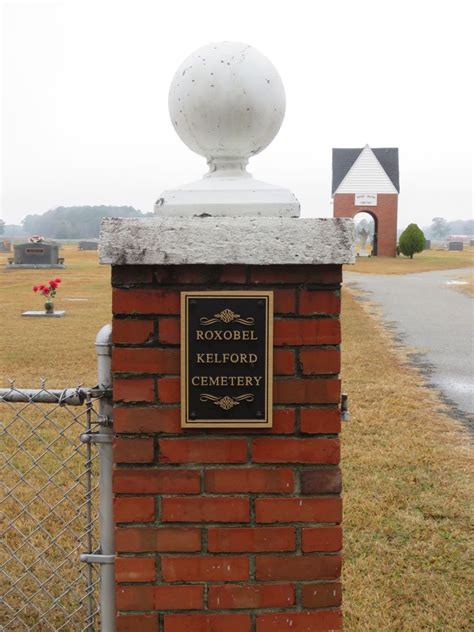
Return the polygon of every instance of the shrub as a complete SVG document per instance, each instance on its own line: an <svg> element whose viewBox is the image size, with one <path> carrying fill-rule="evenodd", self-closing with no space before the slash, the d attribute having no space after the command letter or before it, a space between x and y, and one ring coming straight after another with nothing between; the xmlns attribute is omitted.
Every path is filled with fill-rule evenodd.
<svg viewBox="0 0 474 632"><path fill-rule="evenodd" d="M414 254L424 250L425 242L425 237L423 232L417 225L412 223L407 226L400 236L399 243L399 247L400 251L403 255L408 256L412 259Z"/></svg>

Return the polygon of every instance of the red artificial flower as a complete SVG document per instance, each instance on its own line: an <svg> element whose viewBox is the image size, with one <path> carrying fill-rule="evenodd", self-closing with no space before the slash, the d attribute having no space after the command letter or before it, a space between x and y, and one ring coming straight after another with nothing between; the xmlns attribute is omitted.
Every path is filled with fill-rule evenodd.
<svg viewBox="0 0 474 632"><path fill-rule="evenodd" d="M42 294L46 296L49 294L49 289L45 287L44 287L42 291Z"/></svg>
<svg viewBox="0 0 474 632"><path fill-rule="evenodd" d="M57 278L53 280L58 284L61 283L61 279L59 278Z"/></svg>
<svg viewBox="0 0 474 632"><path fill-rule="evenodd" d="M39 288L38 287L36 284L35 286L32 287L34 288L32 288L34 292L37 292Z"/></svg>
<svg viewBox="0 0 474 632"><path fill-rule="evenodd" d="M56 289L58 287L58 283L54 280L51 280L49 283L49 284L52 289Z"/></svg>

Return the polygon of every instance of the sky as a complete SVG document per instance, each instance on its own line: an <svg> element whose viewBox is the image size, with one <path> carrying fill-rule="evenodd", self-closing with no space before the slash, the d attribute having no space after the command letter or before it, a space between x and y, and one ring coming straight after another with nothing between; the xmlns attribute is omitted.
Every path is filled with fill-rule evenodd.
<svg viewBox="0 0 474 632"><path fill-rule="evenodd" d="M472 217L472 54L468 0L410 0L242 0L238 2L206 0L73 0L39 1L6 0L2 2L1 197L0 217L8 223L19 223L26 214L45 212L58 206L107 204L133 206L148 213L163 190L198 179L206 170L205 160L192 152L176 136L168 116L168 89L175 70L192 51L209 42L226 40L241 41L256 47L272 61L284 80L287 103L286 116L279 134L268 148L250 161L249 170L256 178L292 189L301 203L302 217L331 217L331 151L333 147L400 147L399 228L413 222L426 227L436 215L452 220Z"/></svg>

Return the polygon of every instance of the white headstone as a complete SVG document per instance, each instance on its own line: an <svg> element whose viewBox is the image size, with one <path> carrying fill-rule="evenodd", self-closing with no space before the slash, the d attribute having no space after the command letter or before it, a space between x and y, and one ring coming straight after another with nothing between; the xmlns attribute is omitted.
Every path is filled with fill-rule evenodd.
<svg viewBox="0 0 474 632"><path fill-rule="evenodd" d="M155 205L155 214L162 216L254 216L299 217L300 205L294 194L285 188L255 180L246 169L249 159L267 147L278 133L284 117L286 100L282 80L272 63L252 46L235 42L221 42L204 46L188 57L178 69L171 84L169 95L169 110L172 123L181 140L192 150L207 159L209 171L201 180L163 192Z"/></svg>

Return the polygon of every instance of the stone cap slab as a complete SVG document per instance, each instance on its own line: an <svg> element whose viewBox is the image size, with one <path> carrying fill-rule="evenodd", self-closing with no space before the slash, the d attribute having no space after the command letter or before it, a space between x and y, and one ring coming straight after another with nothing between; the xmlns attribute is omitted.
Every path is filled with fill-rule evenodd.
<svg viewBox="0 0 474 632"><path fill-rule="evenodd" d="M142 219L106 218L102 221L99 250L100 263L116 265L164 265L201 264L215 265L236 264L261 265L324 264L355 263L354 223L350 218L334 218L194 217L190 218L178 217Z"/></svg>

